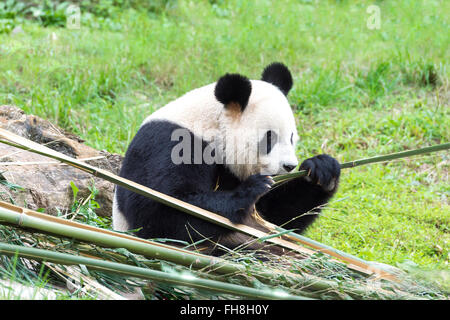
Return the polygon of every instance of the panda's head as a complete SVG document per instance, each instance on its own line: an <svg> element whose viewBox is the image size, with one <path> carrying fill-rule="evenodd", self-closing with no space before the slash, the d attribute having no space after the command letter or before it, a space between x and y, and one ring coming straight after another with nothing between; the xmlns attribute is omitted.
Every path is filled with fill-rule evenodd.
<svg viewBox="0 0 450 320"><path fill-rule="evenodd" d="M261 80L250 80L244 76L237 74L227 74L221 77L215 84L214 93L215 97L222 105L218 123L221 141L217 142L221 146L223 161L232 173L242 180L253 174L261 174L274 175L286 173L292 171L298 164L295 152L298 137L294 115L286 97L293 85L291 73L286 66L280 63L272 63L264 69Z"/></svg>

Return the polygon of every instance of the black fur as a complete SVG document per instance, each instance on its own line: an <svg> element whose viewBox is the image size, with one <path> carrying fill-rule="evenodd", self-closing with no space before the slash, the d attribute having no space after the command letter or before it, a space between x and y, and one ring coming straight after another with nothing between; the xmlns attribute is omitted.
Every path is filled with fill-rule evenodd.
<svg viewBox="0 0 450 320"><path fill-rule="evenodd" d="M216 85L214 93L218 101L222 103L227 107L231 103L237 103L241 107L241 111L244 111L248 103L249 98L252 90L251 83L248 78L239 74L226 74L219 79Z"/></svg>
<svg viewBox="0 0 450 320"><path fill-rule="evenodd" d="M276 133L274 131L268 130L264 136L258 144L258 149L261 155L266 155L270 153L277 142L278 137Z"/></svg>
<svg viewBox="0 0 450 320"><path fill-rule="evenodd" d="M283 64L278 62L274 62L266 67L263 71L261 79L274 85L280 89L283 93L283 94L287 96L293 85L293 81L292 76L288 68Z"/></svg>
<svg viewBox="0 0 450 320"><path fill-rule="evenodd" d="M174 164L171 158L172 148L180 142L171 140L172 131L182 127L167 121L152 121L141 127L128 148L120 173L121 176L146 186L226 217L233 222L243 223L264 230L252 218L251 214L254 204L267 220L277 224L282 224L302 213L306 212L323 204L332 196L336 189L326 191L323 186L327 186L332 179L336 179L336 187L339 176L337 161L330 157L324 155L307 160L302 164L302 168L311 169L311 181L300 179L289 182L268 192L273 182L270 177L255 174L242 182L222 164ZM137 236L144 238L164 238L184 240L188 242L197 241L206 237L227 247L233 248L249 240L247 236L226 229L172 208L118 186L117 195L118 206L132 229L139 229ZM316 217L309 215L296 220L287 226L303 230ZM208 144L190 132L191 142L191 150L194 150L195 140L202 145L202 151ZM210 254L221 254L221 250L217 249ZM254 245L251 249L257 249L262 245ZM317 184L320 180L322 186Z"/></svg>

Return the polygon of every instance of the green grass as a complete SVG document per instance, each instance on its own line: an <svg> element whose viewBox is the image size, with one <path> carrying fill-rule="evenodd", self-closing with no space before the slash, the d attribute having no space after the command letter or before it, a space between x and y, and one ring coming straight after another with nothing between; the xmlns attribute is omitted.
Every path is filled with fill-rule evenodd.
<svg viewBox="0 0 450 320"><path fill-rule="evenodd" d="M240 72L252 78L259 78L263 67L273 61L283 61L293 72L295 83L289 99L297 117L300 140L298 147L299 160L325 152L345 161L450 141L449 74L449 21L450 3L446 1L376 1L381 10L381 29L368 30L366 8L374 1L284 1L202 1L190 2L178 0L158 11L127 9L115 11L107 20L93 17L83 19L81 31L43 25L26 19L22 23L23 33L0 33L0 104L16 104L27 112L42 116L78 134L93 147L123 154L143 119L154 110L189 90L212 82L225 72ZM319 221L307 231L307 236L363 258L396 265L407 259L427 269L449 269L449 153L442 152L435 155L344 170L340 190Z"/></svg>

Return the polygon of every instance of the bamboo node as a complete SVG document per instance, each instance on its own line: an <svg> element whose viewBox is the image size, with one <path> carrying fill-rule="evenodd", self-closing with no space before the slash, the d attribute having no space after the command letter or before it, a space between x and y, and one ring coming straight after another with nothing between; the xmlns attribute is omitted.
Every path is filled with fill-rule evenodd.
<svg viewBox="0 0 450 320"><path fill-rule="evenodd" d="M25 214L23 210L22 210L19 215L18 220L18 225L21 226L22 226L24 222L24 218Z"/></svg>

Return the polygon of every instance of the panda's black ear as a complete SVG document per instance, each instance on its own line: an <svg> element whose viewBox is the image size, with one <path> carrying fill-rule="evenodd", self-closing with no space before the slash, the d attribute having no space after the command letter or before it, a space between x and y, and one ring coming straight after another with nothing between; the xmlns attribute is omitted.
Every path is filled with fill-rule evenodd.
<svg viewBox="0 0 450 320"><path fill-rule="evenodd" d="M262 80L271 83L277 87L287 96L293 85L293 81L292 76L288 68L283 64L278 62L274 62L267 66L264 70L262 74Z"/></svg>
<svg viewBox="0 0 450 320"><path fill-rule="evenodd" d="M233 103L238 104L243 112L248 103L252 88L250 80L246 77L239 74L226 74L217 81L214 92L215 96L219 102L223 103L226 107Z"/></svg>

